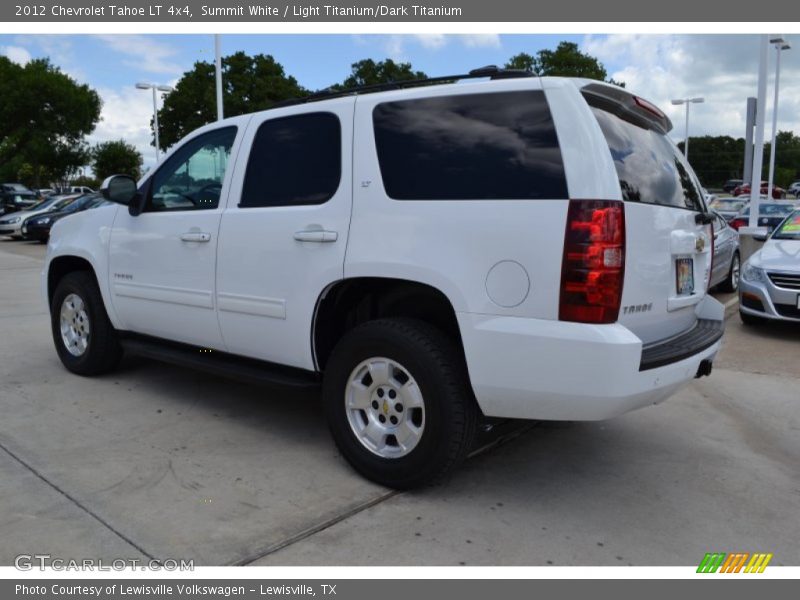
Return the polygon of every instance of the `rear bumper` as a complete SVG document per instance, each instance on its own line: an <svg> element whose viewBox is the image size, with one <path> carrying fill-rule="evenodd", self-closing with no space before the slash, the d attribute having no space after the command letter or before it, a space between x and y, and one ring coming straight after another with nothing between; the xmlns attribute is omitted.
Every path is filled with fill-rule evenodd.
<svg viewBox="0 0 800 600"><path fill-rule="evenodd" d="M660 365L641 369L653 346L643 349L642 341L621 324L593 325L544 320L459 313L458 317L472 386L481 409L486 416L543 420L599 420L613 417L634 409L663 401L696 376L702 361L713 361L720 347L724 307L708 295L697 307L698 316L717 332L712 336L700 335L700 342L692 352L675 353Z"/></svg>

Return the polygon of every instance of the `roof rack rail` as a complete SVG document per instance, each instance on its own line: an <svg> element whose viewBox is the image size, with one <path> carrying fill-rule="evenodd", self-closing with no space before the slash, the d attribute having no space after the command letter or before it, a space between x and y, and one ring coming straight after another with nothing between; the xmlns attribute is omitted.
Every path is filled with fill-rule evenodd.
<svg viewBox="0 0 800 600"><path fill-rule="evenodd" d="M506 69L500 68L495 65L488 65L462 74L391 82L367 85L343 89L327 89L313 93L307 96L289 99L275 103L271 108L278 108L348 96L365 94L391 90L422 86L444 84L466 79L489 78L493 80L515 78L533 77L536 75L529 71L518 69Z"/></svg>

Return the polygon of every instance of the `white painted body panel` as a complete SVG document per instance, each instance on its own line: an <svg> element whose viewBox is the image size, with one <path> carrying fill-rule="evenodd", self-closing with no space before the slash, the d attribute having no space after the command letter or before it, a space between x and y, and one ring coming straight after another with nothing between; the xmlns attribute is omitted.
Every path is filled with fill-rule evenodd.
<svg viewBox="0 0 800 600"><path fill-rule="evenodd" d="M108 274L109 242L114 219L118 211L127 209L114 205L104 205L62 218L53 225L48 242L46 255L42 273L42 301L49 311L47 274L52 260L61 256L72 256L82 258L91 264L98 281L99 286L110 320L115 327L122 328L122 322L115 312L111 299Z"/></svg>

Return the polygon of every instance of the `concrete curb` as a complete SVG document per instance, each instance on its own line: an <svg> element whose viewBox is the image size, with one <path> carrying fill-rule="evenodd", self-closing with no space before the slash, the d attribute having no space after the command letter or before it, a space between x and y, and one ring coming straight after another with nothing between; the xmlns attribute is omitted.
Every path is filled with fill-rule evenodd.
<svg viewBox="0 0 800 600"><path fill-rule="evenodd" d="M738 311L738 307L739 301L737 296L724 304L725 310L725 320L729 319L732 316Z"/></svg>

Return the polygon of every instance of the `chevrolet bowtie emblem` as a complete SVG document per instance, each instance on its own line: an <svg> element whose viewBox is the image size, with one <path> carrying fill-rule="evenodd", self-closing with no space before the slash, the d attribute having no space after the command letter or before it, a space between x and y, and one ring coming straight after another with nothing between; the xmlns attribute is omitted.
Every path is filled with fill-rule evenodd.
<svg viewBox="0 0 800 600"><path fill-rule="evenodd" d="M382 410L384 414L388 414L389 412L389 405L387 401L385 400L384 400L382 408Z"/></svg>

